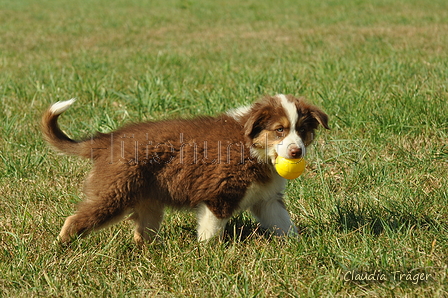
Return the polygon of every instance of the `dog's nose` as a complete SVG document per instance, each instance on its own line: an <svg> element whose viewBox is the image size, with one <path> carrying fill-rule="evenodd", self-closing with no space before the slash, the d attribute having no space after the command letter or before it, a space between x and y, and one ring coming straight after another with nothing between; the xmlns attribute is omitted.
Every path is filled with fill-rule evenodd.
<svg viewBox="0 0 448 298"><path fill-rule="evenodd" d="M289 152L288 152L291 157L294 158L301 158L302 156L302 149L299 147L293 146L289 146Z"/></svg>

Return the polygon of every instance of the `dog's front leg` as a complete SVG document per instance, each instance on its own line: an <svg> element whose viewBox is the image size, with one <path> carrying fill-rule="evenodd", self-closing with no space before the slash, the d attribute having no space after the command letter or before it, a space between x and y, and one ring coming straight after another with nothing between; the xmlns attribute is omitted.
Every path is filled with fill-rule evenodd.
<svg viewBox="0 0 448 298"><path fill-rule="evenodd" d="M198 241L203 241L208 240L214 236L218 234L222 236L225 226L229 219L230 218L222 219L215 216L212 211L208 208L206 204L202 204L198 206L197 218L198 216L198 226L197 231Z"/></svg>
<svg viewBox="0 0 448 298"><path fill-rule="evenodd" d="M266 201L262 201L255 204L250 209L253 214L260 223L262 227L271 231L275 233L275 235L281 236L290 235L297 235L297 229L291 220L290 216L288 212L285 207L283 200L279 198L275 198Z"/></svg>

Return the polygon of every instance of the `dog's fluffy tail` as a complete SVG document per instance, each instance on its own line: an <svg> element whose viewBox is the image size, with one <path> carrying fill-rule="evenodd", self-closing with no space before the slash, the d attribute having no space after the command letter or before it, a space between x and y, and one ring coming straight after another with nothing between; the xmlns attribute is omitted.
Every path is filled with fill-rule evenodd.
<svg viewBox="0 0 448 298"><path fill-rule="evenodd" d="M42 117L42 129L44 136L45 140L53 147L57 150L63 153L71 155L76 155L86 157L90 157L90 150L85 146L85 142L81 141L77 141L73 140L66 135L60 128L57 122L58 117L70 107L76 100L74 98L66 101L62 101L55 103L47 109Z"/></svg>

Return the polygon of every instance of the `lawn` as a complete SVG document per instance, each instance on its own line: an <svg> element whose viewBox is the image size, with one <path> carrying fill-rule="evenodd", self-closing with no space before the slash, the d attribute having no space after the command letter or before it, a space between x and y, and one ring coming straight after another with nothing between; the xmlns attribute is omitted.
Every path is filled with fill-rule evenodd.
<svg viewBox="0 0 448 298"><path fill-rule="evenodd" d="M97 0L85 1L49 0L0 0L0 297L317 297L350 296L387 297L448 297L448 2L444 0L390 0L368 1L300 0L257 1L155 0ZM264 95L278 93L303 95L328 113L332 130L320 130L307 158L307 170L302 176L288 183L285 203L300 231L299 237L281 239L260 234L253 219L246 212L229 222L225 241L196 242L194 213L169 210L157 240L141 249L132 242L132 225L127 221L77 241L65 249L55 242L65 217L73 213L75 204L83 198L82 185L90 166L87 160L57 155L42 139L39 128L40 115L51 103L75 97L79 100L60 120L61 125L72 137L79 138L97 131L106 132L133 121L212 115L249 103Z"/></svg>

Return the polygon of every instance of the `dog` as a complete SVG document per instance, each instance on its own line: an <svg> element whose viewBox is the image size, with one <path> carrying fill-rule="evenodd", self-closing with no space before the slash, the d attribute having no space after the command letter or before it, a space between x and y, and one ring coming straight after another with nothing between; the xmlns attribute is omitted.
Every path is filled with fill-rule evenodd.
<svg viewBox="0 0 448 298"><path fill-rule="evenodd" d="M317 107L291 95L279 95L263 97L251 105L232 110L214 117L199 117L191 119L178 119L129 124L111 133L99 133L83 140L72 140L59 127L57 118L74 103L75 99L55 103L47 109L42 118L43 135L50 145L62 153L91 159L93 166L85 181L84 190L86 199L78 204L76 213L66 218L58 238L61 243L68 243L95 230L103 229L128 217L135 222L134 240L140 245L153 240L162 222L165 207L196 209L198 221L197 237L200 242L222 234L228 220L237 212L250 210L263 228L279 236L297 234L297 230L286 209L283 198L287 180L279 176L275 169L275 160L278 155L291 159L299 159L304 157L319 125L329 130L327 114Z"/></svg>

